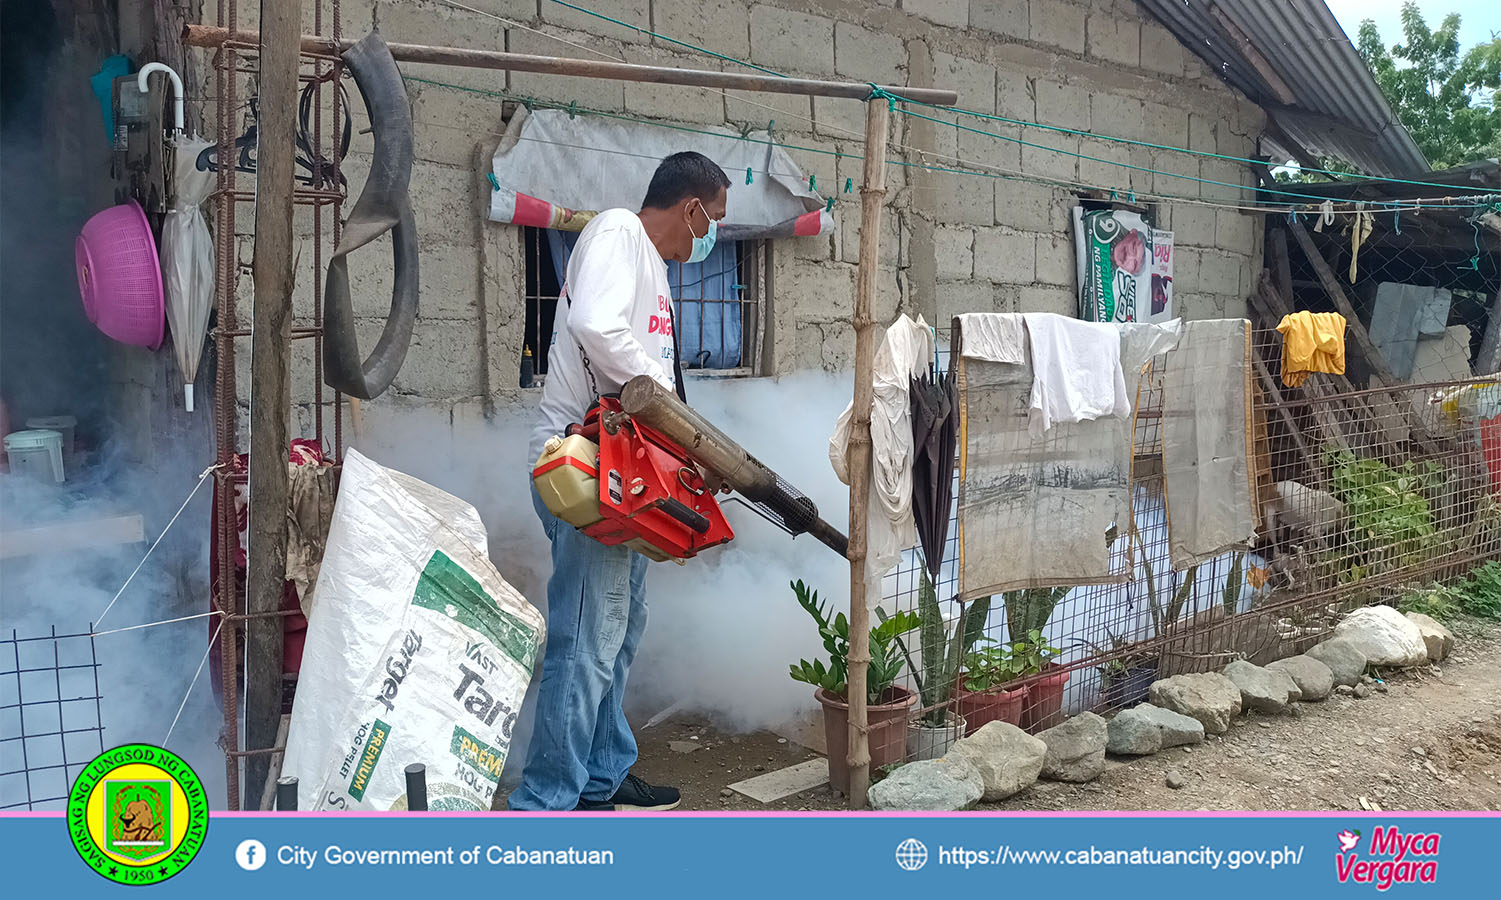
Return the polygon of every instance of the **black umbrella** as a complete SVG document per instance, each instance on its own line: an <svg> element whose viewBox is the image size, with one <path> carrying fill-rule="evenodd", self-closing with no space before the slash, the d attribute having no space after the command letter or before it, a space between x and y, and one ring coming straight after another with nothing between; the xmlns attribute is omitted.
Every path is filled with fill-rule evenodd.
<svg viewBox="0 0 1501 900"><path fill-rule="evenodd" d="M913 509L915 524L929 575L936 583L942 565L952 504L957 428L957 410L953 390L952 369L939 375L930 367L929 373L911 380L910 391L914 446L913 473Z"/></svg>

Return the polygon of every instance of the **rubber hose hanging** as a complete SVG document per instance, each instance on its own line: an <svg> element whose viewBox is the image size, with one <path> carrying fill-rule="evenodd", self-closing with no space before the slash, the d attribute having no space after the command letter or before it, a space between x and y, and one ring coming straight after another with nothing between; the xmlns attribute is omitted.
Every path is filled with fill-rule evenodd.
<svg viewBox="0 0 1501 900"><path fill-rule="evenodd" d="M419 271L416 227L408 191L414 154L413 125L403 81L387 45L378 34L372 33L342 54L368 109L375 144L368 178L330 260L326 281L323 329L325 382L336 390L361 399L372 399L388 389L404 362L414 329L419 299ZM361 359L349 282L347 255L390 231L394 254L394 280L390 312L375 347L367 358Z"/></svg>

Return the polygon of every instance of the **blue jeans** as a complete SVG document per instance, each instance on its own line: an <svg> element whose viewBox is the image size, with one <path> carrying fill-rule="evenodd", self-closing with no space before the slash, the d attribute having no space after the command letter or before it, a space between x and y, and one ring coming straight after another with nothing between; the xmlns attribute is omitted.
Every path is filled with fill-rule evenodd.
<svg viewBox="0 0 1501 900"><path fill-rule="evenodd" d="M645 579L648 559L626 548L604 546L550 514L533 486L532 501L552 546L553 571L548 583L548 628L541 679L536 700L535 723L520 785L507 799L511 810L573 810L581 799L602 803L614 795L637 758L637 744L621 708L628 674L647 622Z"/></svg>

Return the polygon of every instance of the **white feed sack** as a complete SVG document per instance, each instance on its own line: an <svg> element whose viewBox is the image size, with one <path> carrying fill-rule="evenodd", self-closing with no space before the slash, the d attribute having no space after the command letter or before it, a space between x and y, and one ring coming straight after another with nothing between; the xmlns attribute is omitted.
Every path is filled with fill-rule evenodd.
<svg viewBox="0 0 1501 900"><path fill-rule="evenodd" d="M421 481L382 467L352 449L347 455L316 591L282 773L299 779L299 805L305 809L406 809L404 766L426 764L430 809L489 810L545 630L541 614L503 579L486 557L486 531L474 507Z"/></svg>

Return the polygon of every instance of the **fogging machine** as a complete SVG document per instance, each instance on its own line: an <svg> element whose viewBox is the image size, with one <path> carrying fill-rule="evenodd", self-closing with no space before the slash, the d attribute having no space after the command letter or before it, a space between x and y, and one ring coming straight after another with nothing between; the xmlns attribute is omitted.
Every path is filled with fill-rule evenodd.
<svg viewBox="0 0 1501 900"><path fill-rule="evenodd" d="M605 545L625 545L654 560L681 562L710 547L727 543L735 537L715 495L721 489L734 491L745 499L728 498L726 502L739 502L790 535L809 534L844 557L849 539L822 519L812 501L650 377L640 375L626 384L618 396L603 396L580 423L571 424L564 434L549 438L533 470L533 480L545 505L555 516Z"/></svg>

